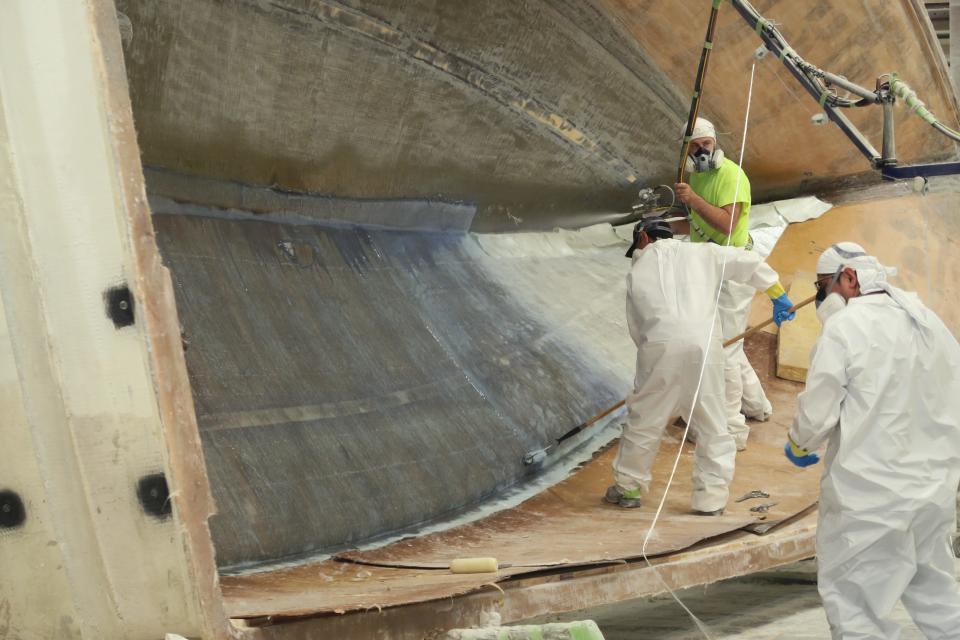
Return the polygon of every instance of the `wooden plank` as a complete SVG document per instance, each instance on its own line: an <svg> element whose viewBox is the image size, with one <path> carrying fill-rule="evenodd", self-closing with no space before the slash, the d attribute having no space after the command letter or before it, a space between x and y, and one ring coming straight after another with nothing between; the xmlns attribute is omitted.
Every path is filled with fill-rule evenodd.
<svg viewBox="0 0 960 640"><path fill-rule="evenodd" d="M821 328L814 305L808 305L797 312L797 316L794 320L781 325L778 339L777 376L784 379L800 382L805 381L813 345L820 333ZM806 299L815 294L815 273L799 271L794 276L789 291L790 298L795 301Z"/></svg>
<svg viewBox="0 0 960 640"><path fill-rule="evenodd" d="M322 592L322 588L286 589L278 585L266 589L260 584L244 585L241 577L224 577L227 604L243 607L244 601L263 596L277 606L277 614L237 621L251 637L260 640L304 640L321 637L356 638L388 637L403 640L430 637L429 633L459 625L481 624L486 611L498 611L504 624L550 613L558 613L656 595L665 591L661 578L674 589L705 584L797 561L813 556L817 514L814 509L763 538L739 531L676 555L651 559L654 569L641 560L600 567L548 571L537 575L512 577L463 595L448 594L404 606L390 606L378 603L368 593L364 607L349 607L333 615L310 606ZM384 576L435 572L370 567L371 578L364 583L378 583ZM303 569L304 587L310 581ZM451 579L463 579L467 576L446 576ZM257 583L256 574L246 579ZM362 583L355 590L363 592Z"/></svg>
<svg viewBox="0 0 960 640"><path fill-rule="evenodd" d="M641 508L627 511L604 503L601 497L612 481L611 465L617 448L607 449L569 478L521 504L481 520L433 534L402 540L379 549L336 554L341 559L386 566L442 568L458 557L493 557L514 567L537 567L617 561L640 556L645 532L650 525L676 457L680 430L669 429L654 465L651 491ZM738 453L736 475L730 489L731 497L723 516L710 518L691 515L690 504L693 445L686 444L655 535L649 540L646 551L649 556L675 552L699 541L756 523L758 516L749 509L760 502L735 503L734 499L755 488L767 489L776 505L762 522L772 524L792 517L817 501L818 477L802 473L782 463L781 441L771 444L754 439L747 451Z"/></svg>

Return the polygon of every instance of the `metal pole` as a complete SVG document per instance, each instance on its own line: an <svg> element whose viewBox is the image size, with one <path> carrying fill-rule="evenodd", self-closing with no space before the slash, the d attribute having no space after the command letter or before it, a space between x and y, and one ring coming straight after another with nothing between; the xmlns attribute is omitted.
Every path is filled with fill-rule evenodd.
<svg viewBox="0 0 960 640"><path fill-rule="evenodd" d="M880 166L895 166L897 163L896 157L893 107L894 103L892 96L886 95L882 103L883 115L883 125L882 154L880 162Z"/></svg>

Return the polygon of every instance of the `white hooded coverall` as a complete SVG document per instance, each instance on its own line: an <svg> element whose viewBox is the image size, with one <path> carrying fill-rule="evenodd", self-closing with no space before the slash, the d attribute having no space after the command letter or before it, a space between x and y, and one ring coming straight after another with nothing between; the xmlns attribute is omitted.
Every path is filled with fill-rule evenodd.
<svg viewBox="0 0 960 640"><path fill-rule="evenodd" d="M948 538L955 522L955 498L960 475L960 346L940 320L915 297L885 283L883 273L856 269L864 292L864 280L881 282L870 288L878 293L851 298L847 305L828 319L817 342L790 436L798 446L812 451L828 440L822 477L817 538L818 585L834 639L899 638L899 627L887 618L899 599L927 638L960 638L960 600Z"/></svg>
<svg viewBox="0 0 960 640"><path fill-rule="evenodd" d="M742 340L725 348L725 394L727 409L728 428L740 447L746 446L750 429L745 420L745 416L764 420L772 414L773 409L757 375L746 355ZM719 304L719 310L723 341L729 340L746 330L749 318L751 305L755 292L752 288L727 279L722 288Z"/></svg>
<svg viewBox="0 0 960 640"><path fill-rule="evenodd" d="M632 266L627 278L627 318L629 331L638 349L634 389L627 399L628 417L613 466L615 482L624 490L647 489L651 480L651 470L664 431L672 417L683 416L697 439L694 461L692 508L699 511L714 511L725 507L734 470L736 452L733 438L728 431L724 398L723 357L719 319L714 307L721 279L734 280L764 291L778 282L777 274L753 252L706 243L688 243L663 238L634 253ZM703 376L695 405L694 399L702 366Z"/></svg>

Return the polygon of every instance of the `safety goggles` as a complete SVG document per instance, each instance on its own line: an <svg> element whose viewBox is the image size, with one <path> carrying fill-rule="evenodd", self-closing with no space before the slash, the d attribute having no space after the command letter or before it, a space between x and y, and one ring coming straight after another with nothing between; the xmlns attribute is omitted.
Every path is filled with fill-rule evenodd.
<svg viewBox="0 0 960 640"><path fill-rule="evenodd" d="M816 279L814 283L817 293L818 293L827 286L827 284L832 282L834 276L823 276L823 277Z"/></svg>
<svg viewBox="0 0 960 640"><path fill-rule="evenodd" d="M817 293L816 296L817 307L821 301L822 302L831 291L837 282L845 266L841 264L832 276L824 276L814 281Z"/></svg>

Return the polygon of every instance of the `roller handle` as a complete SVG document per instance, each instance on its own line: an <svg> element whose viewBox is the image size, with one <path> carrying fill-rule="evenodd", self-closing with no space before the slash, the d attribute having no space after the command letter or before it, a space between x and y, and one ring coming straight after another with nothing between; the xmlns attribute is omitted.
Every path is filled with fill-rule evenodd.
<svg viewBox="0 0 960 640"><path fill-rule="evenodd" d="M754 326L749 328L742 333L724 342L722 347L727 347L756 333L775 321L772 317ZM816 300L816 294L791 307L787 312L794 312Z"/></svg>

